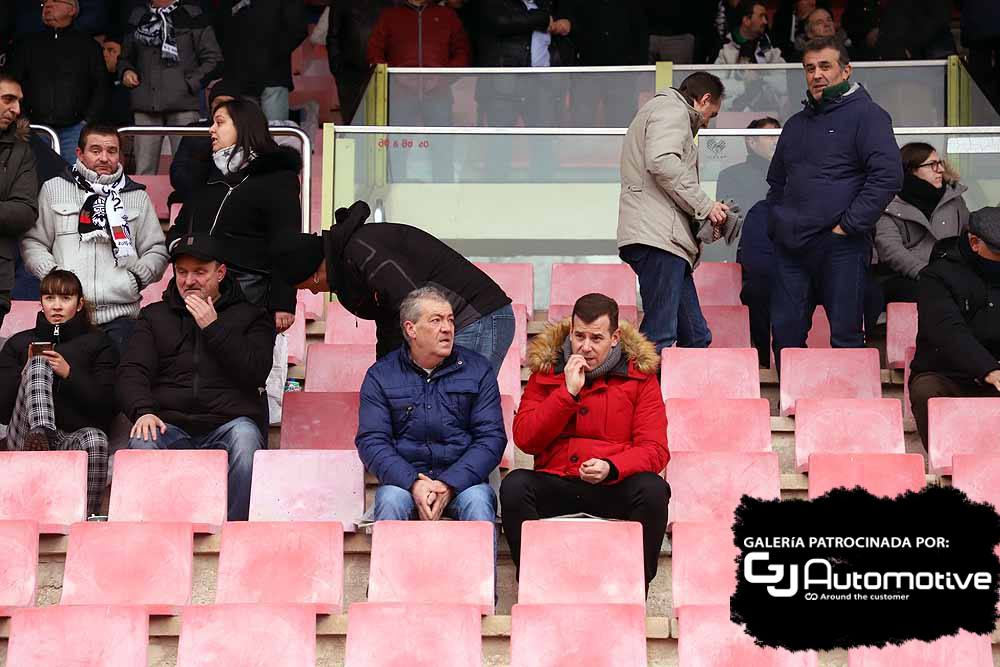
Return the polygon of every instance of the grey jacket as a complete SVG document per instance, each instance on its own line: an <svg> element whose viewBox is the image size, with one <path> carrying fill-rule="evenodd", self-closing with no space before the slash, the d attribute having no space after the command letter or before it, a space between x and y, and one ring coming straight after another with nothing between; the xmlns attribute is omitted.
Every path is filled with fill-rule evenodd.
<svg viewBox="0 0 1000 667"><path fill-rule="evenodd" d="M619 248L632 244L643 244L664 250L685 259L693 266L701 255L701 244L696 237L697 227L693 221L705 219L715 203L700 187L697 163L698 153L694 140L703 118L676 89L670 88L658 93L638 111L627 132L623 145L621 160L621 185L617 242Z"/></svg>
<svg viewBox="0 0 1000 667"><path fill-rule="evenodd" d="M221 66L223 57L212 26L200 7L183 0L171 15L180 62L173 63L162 59L160 46L147 46L135 40L135 31L147 11L145 4L133 10L126 25L122 54L116 70L120 78L128 69L138 73L140 84L131 91L132 110L142 112L162 112L195 111L199 109L199 94L203 86ZM251 44L245 48L254 48Z"/></svg>
<svg viewBox="0 0 1000 667"><path fill-rule="evenodd" d="M934 244L940 239L957 236L967 228L969 211L962 196L968 187L959 183L947 185L941 200L935 209L930 222L918 208L896 196L876 224L875 245L879 263L904 276L915 279L923 268L928 264Z"/></svg>
<svg viewBox="0 0 1000 667"><path fill-rule="evenodd" d="M39 199L39 216L36 224L21 240L21 249L26 268L40 280L55 268L70 270L81 279L85 299L95 307L94 323L100 325L121 317L136 318L139 314L141 289L163 277L168 260L164 236L154 207L144 187L128 179L122 191L122 197L137 256L120 259L116 266L110 239L104 237L98 241L82 241L78 228L79 211L87 195L68 176L52 178L43 185ZM96 174L90 171L88 178L96 178Z"/></svg>

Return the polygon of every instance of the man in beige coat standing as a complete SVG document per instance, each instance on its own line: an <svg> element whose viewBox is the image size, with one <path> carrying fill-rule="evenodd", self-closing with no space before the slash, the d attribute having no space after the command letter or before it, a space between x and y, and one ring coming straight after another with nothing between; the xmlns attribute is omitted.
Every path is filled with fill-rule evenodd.
<svg viewBox="0 0 1000 667"><path fill-rule="evenodd" d="M691 273L701 253L701 243L697 237L699 221L708 220L717 227L727 220L728 206L711 199L700 187L694 138L699 130L718 114L725 89L718 77L705 72L696 72L685 79L678 89L670 88L660 92L640 109L629 128L624 141L621 162L621 187L617 241L620 257L632 267L638 277L644 313L640 331L656 345L657 351L673 346L704 348L711 343L711 334L702 314Z"/></svg>

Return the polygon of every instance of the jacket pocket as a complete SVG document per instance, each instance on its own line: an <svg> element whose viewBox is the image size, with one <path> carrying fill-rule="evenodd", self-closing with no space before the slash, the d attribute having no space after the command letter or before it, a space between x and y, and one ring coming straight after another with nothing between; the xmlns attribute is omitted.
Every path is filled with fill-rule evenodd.
<svg viewBox="0 0 1000 667"><path fill-rule="evenodd" d="M51 209L55 217L55 231L56 235L73 233L77 233L79 228L79 216L81 208L79 204L64 202L58 202L51 205Z"/></svg>
<svg viewBox="0 0 1000 667"><path fill-rule="evenodd" d="M445 406L448 413L460 424L464 424L468 422L471 416L471 411L474 400L479 390L478 384L471 380L454 380L444 382L442 388L445 395Z"/></svg>

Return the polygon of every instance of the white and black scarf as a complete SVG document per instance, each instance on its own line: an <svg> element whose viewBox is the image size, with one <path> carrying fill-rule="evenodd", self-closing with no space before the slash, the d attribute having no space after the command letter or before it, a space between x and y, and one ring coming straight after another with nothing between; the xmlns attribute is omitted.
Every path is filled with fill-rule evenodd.
<svg viewBox="0 0 1000 667"><path fill-rule="evenodd" d="M172 4L161 8L149 8L148 12L144 15L135 31L135 38L138 42L147 46L161 46L161 58L166 61L179 62L179 56L171 14L177 9L180 0L175 0Z"/></svg>
<svg viewBox="0 0 1000 667"><path fill-rule="evenodd" d="M78 231L83 242L99 242L107 238L111 243L116 265L119 259L136 255L131 232L125 216L125 209L121 194L121 190L127 180L121 165L115 174L100 176L85 167L78 160L72 171L74 179L78 188L88 193L81 207L78 220Z"/></svg>

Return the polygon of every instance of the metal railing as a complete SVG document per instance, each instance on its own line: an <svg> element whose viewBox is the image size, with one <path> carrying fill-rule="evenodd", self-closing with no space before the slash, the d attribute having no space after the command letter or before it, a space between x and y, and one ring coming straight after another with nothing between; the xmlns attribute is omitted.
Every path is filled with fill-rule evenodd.
<svg viewBox="0 0 1000 667"><path fill-rule="evenodd" d="M61 156L60 143L58 136L54 129L46 125L33 124L29 127L34 132L39 132L47 135L50 140L52 150L57 154Z"/></svg>
<svg viewBox="0 0 1000 667"><path fill-rule="evenodd" d="M274 136L289 136L298 138L301 143L302 165L301 204L301 231L308 234L311 230L311 210L312 142L308 136L303 130L293 127L269 127L270 133ZM160 135L165 136L171 135L180 136L208 136L211 128L205 127L140 126L128 126L119 128L119 135L150 136Z"/></svg>

